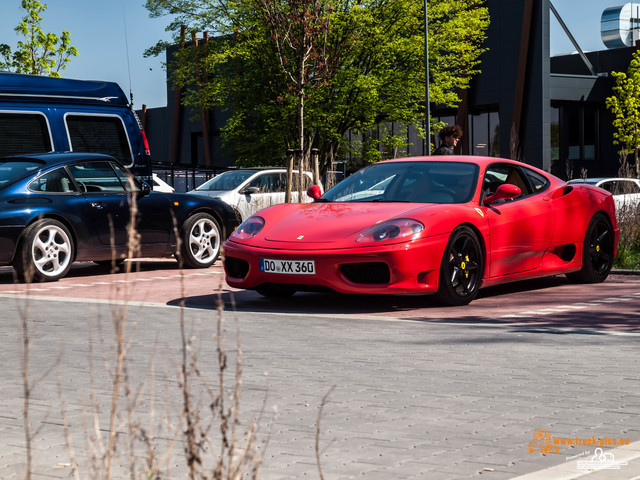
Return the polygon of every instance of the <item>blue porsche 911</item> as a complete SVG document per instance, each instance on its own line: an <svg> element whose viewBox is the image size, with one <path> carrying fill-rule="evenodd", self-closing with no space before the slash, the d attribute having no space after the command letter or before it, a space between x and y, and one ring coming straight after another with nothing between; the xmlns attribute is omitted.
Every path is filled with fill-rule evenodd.
<svg viewBox="0 0 640 480"><path fill-rule="evenodd" d="M199 196L151 192L148 184L135 178L114 158L106 155L85 153L50 153L0 158L0 265L12 265L21 281L55 281L66 275L74 261L92 261L109 266L132 257L175 257L186 268L205 268L211 266L219 256L221 244L239 223L234 211L224 202Z"/></svg>

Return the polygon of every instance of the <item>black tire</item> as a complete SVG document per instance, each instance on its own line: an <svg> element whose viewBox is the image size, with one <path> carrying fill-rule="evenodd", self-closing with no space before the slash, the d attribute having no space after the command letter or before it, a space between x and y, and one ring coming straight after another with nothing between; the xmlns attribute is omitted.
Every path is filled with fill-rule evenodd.
<svg viewBox="0 0 640 480"><path fill-rule="evenodd" d="M290 286L280 285L275 285L272 284L268 285L263 285L255 289L261 295L265 297L278 298L284 298L289 297L296 293L296 289Z"/></svg>
<svg viewBox="0 0 640 480"><path fill-rule="evenodd" d="M453 231L447 244L441 263L439 279L439 287L436 296L441 303L451 306L459 306L469 304L477 295L481 284L484 266L484 258L481 245L474 231L470 227L462 226Z"/></svg>
<svg viewBox="0 0 640 480"><path fill-rule="evenodd" d="M205 213L198 213L191 216L184 222L181 235L182 239L180 255L178 257L179 262L184 266L190 268L208 268L216 261L220 253L222 237L220 228L217 221L210 215Z"/></svg>
<svg viewBox="0 0 640 480"><path fill-rule="evenodd" d="M57 281L68 273L74 258L74 245L72 237L67 229L61 222L51 219L41 219L28 226L25 230L15 256L13 266L20 280L27 282Z"/></svg>
<svg viewBox="0 0 640 480"><path fill-rule="evenodd" d="M604 281L609 274L613 264L614 258L614 244L615 238L612 226L608 218L603 213L597 213L592 218L587 228L583 246L582 258L583 264L582 269L576 272L566 274L566 276L571 282L578 283L599 283Z"/></svg>

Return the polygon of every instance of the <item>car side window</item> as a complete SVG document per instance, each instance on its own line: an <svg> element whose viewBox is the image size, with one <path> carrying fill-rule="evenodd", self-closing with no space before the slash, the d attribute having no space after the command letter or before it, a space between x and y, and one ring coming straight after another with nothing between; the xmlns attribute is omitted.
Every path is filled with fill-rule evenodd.
<svg viewBox="0 0 640 480"><path fill-rule="evenodd" d="M29 190L36 192L59 193L75 193L77 191L68 173L64 167L58 168L39 177L32 181L28 186Z"/></svg>
<svg viewBox="0 0 640 480"><path fill-rule="evenodd" d="M604 182L599 186L608 191L614 195L631 194L640 193L640 187L636 183L632 181L627 181L618 180L614 181L610 181Z"/></svg>
<svg viewBox="0 0 640 480"><path fill-rule="evenodd" d="M302 183L303 181L302 187L303 191L305 191L310 187L311 187L313 183L311 178L307 174L303 174L302 177ZM293 172L292 183L293 181L293 188L295 191L298 187L299 177L299 173L297 172Z"/></svg>
<svg viewBox="0 0 640 480"><path fill-rule="evenodd" d="M111 165L116 173L121 182L124 186L126 191L140 191L140 187L138 183L135 178L127 174L119 165L111 163Z"/></svg>
<svg viewBox="0 0 640 480"><path fill-rule="evenodd" d="M71 173L83 192L91 193L100 192L124 192L125 188L114 170L111 166L110 162L89 162L69 166Z"/></svg>
<svg viewBox="0 0 640 480"><path fill-rule="evenodd" d="M522 168L523 171L529 182L533 188L533 193L540 193L546 190L550 185L549 179L528 168Z"/></svg>
<svg viewBox="0 0 640 480"><path fill-rule="evenodd" d="M50 130L47 119L44 114L37 112L33 113L15 112L5 112L0 113L0 156L7 156L34 153L49 152L53 150Z"/></svg>
<svg viewBox="0 0 640 480"><path fill-rule="evenodd" d="M281 177L279 173L269 173L260 175L256 178L251 181L248 186L249 188L254 187L258 188L260 193L268 193L279 192L283 191L280 179Z"/></svg>
<svg viewBox="0 0 640 480"><path fill-rule="evenodd" d="M65 116L65 120L72 150L78 152L87 152L104 153L112 156L126 165L132 163L133 156L123 120L118 115L95 115L73 114L69 113Z"/></svg>
<svg viewBox="0 0 640 480"><path fill-rule="evenodd" d="M520 188L521 194L516 199L522 198L532 194L532 192L527 182L521 173L519 168L513 165L499 164L490 166L485 173L483 184L483 193L484 197L491 195L496 192L497 188L503 184L511 184Z"/></svg>

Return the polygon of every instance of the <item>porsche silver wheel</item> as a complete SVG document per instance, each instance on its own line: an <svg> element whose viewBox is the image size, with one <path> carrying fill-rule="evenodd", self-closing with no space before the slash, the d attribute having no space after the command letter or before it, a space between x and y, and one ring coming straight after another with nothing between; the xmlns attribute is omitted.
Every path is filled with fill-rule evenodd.
<svg viewBox="0 0 640 480"><path fill-rule="evenodd" d="M64 277L70 268L73 256L73 241L66 227L58 221L50 219L42 219L31 225L25 230L21 247L16 256L14 267L23 281L54 281Z"/></svg>
<svg viewBox="0 0 640 480"><path fill-rule="evenodd" d="M183 228L181 256L184 266L192 268L205 268L211 266L219 256L221 244L221 237L220 228L214 218L208 214L203 213L199 213L187 219L184 224Z"/></svg>

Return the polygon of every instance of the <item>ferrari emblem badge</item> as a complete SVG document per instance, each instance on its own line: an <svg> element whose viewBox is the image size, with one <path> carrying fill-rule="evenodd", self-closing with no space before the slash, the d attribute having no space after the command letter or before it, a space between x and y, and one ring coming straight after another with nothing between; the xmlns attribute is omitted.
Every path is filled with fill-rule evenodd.
<svg viewBox="0 0 640 480"><path fill-rule="evenodd" d="M484 217L484 215L483 211L479 208L475 208L476 212L481 216Z"/></svg>
<svg viewBox="0 0 640 480"><path fill-rule="evenodd" d="M304 235L301 235L297 237L297 240L300 240L304 238Z"/></svg>

